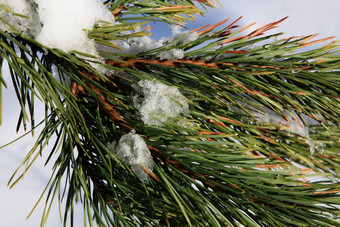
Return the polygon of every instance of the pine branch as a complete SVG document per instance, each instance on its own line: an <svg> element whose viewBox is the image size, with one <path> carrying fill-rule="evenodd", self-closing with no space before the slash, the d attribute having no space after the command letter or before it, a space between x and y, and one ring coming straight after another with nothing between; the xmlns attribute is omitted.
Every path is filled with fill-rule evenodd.
<svg viewBox="0 0 340 227"><path fill-rule="evenodd" d="M49 143L54 144L47 161L55 154L57 158L49 184L45 190L47 197L42 223L46 222L50 205L56 197L65 203L64 223L73 222L73 205L80 200L84 206L84 214L88 223L93 224L93 218L99 226L239 226L283 226L321 226L338 225L339 187L339 138L340 96L338 43L333 42L317 49L295 52L302 48L331 39L312 40L316 35L278 39L281 34L262 36L287 18L269 24L243 35L253 24L240 28L236 24L241 18L228 24L226 20L169 38L160 45L134 53L125 51L123 43L131 46L149 35L147 29L137 29L145 23L127 23L128 20L150 20L176 23L192 18L192 14L201 12L191 1L131 1L119 0L105 2L119 23L96 24L87 36L105 49L99 53L105 61L96 56L76 50L69 53L44 45L17 31L6 32L0 29L0 45L1 61L6 58L21 109L18 127L30 123L32 131L37 127L34 122L34 97L38 97L46 104L46 117L44 127L35 145L22 162L23 174L10 180L12 187L20 180ZM145 80L163 89L163 98L169 96L168 103L188 110L177 115L164 118L165 112L154 116L157 125L144 121L140 105L148 99L143 86ZM125 161L130 148L139 149L137 145L118 144L126 135L141 138L152 157L153 170L141 163L132 164ZM213 6L210 1L197 1L204 6ZM140 178L139 172L147 175L148 182ZM58 79L52 73L53 66L58 72ZM181 54L168 55L178 48ZM0 73L0 85L6 83ZM124 153L117 150L125 146ZM132 16L142 14L143 18ZM182 96L187 103L181 103ZM162 105L161 101L152 106ZM168 93L164 91L176 87Z"/></svg>

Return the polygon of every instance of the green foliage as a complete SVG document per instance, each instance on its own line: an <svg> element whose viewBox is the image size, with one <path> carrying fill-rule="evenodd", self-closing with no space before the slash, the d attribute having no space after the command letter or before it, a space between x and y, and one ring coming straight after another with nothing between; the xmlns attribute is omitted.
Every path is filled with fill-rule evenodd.
<svg viewBox="0 0 340 227"><path fill-rule="evenodd" d="M280 34L262 35L281 21L271 23L244 36L242 32L245 28L235 29L235 23L224 21L219 24L198 30L199 39L185 43L180 42L181 37L161 47L134 55L121 54L118 46L110 41L148 35L147 31L133 32L137 26L143 26L143 22L128 22L148 20L176 23L191 19L193 13L201 13L191 1L130 1L119 0L105 2L120 24L97 26L87 34L97 42L118 51L100 53L106 63L80 53L69 53L47 47L20 33L0 31L0 43L1 63L6 60L21 109L17 130L22 126L26 130L44 127L34 146L8 184L12 187L21 179L49 143L55 143L46 162L53 156L57 156L50 181L45 190L47 197L42 223L46 221L51 203L55 200L64 202L63 223L73 222L73 207L78 201L83 204L87 223L92 225L94 221L100 226L227 226L339 226L339 171L340 131L339 127L340 111L340 57L336 54L339 47L337 41L312 50L304 47L324 40L308 42L312 36L284 39ZM178 88L190 103L190 116L180 117L189 127L168 123L163 127L145 125L141 120L133 103L133 84L143 79L153 79ZM129 167L106 146L132 130L143 136L148 145L154 160L154 171L150 175L150 182L146 184L139 180ZM305 115L321 123L310 127L309 138L282 129L282 125L257 121L254 110L271 111L282 116L282 121L290 117L304 128ZM158 53L177 48L185 50L184 58L176 60L159 60ZM36 124L34 118L34 101L36 97L45 104L46 117L43 122ZM104 75L90 66L89 61L96 62L111 71ZM60 74L56 79L51 73L54 66ZM209 1L197 1L204 6L214 6ZM0 73L0 85L7 85ZM133 31L129 34L122 35L122 31Z"/></svg>

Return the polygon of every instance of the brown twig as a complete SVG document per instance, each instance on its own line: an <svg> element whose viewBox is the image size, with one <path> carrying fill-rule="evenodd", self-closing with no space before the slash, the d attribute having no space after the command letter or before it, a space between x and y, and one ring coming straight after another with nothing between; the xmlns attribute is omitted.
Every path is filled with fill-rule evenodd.
<svg viewBox="0 0 340 227"><path fill-rule="evenodd" d="M185 64L195 65L200 67L204 67L216 69L220 69L226 66L235 66L235 64L233 63L219 62L209 62L201 60L190 60L186 59L178 60L169 60L147 59L138 59L132 58L134 59L129 59L124 61L124 62L117 61L110 59L106 60L106 64L112 66L119 67L140 68L150 67L152 65L160 65L175 68L185 67Z"/></svg>
<svg viewBox="0 0 340 227"><path fill-rule="evenodd" d="M129 126L121 116L120 114L116 112L114 106L111 104L109 102L104 96L102 93L102 91L92 84L88 83L87 86L94 92L95 92L97 97L100 101L104 110L114 123L115 122L119 124L124 130L129 131L133 130L133 127ZM74 82L72 82L70 87L72 94L76 96L78 100L79 99L81 95L85 95L86 94L85 90L81 85L77 84ZM102 80L95 76L88 73L81 72L81 74L82 74L88 77L93 80L98 81L102 81ZM108 81L105 83L118 87L116 84L111 81Z"/></svg>
<svg viewBox="0 0 340 227"><path fill-rule="evenodd" d="M119 17L121 13L121 11L125 10L127 8L123 5L118 6L113 12L112 10L112 15L115 17Z"/></svg>

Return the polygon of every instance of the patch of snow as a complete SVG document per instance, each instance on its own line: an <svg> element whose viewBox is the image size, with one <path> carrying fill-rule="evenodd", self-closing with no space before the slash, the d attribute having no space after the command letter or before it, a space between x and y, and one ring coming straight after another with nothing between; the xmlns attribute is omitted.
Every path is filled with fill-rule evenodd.
<svg viewBox="0 0 340 227"><path fill-rule="evenodd" d="M136 37L130 38L126 40L116 40L112 41L112 43L124 49L120 50L102 45L98 45L97 48L99 51L114 52L119 53L130 54L135 55L140 53L145 52L161 47L178 39L182 37L179 41L177 45L186 44L195 40L199 37L197 32L191 33L189 31L181 32L182 27L177 25L172 28L172 37L165 37L159 40L155 40L148 36ZM180 59L184 57L184 51L179 49L172 49L172 50L160 52L158 56L162 59ZM135 32L141 31L140 27L135 28ZM120 35L131 34L126 32L126 31Z"/></svg>
<svg viewBox="0 0 340 227"><path fill-rule="evenodd" d="M172 50L163 51L158 54L158 56L160 59L161 60L176 60L184 58L184 51L181 49L170 49Z"/></svg>
<svg viewBox="0 0 340 227"><path fill-rule="evenodd" d="M130 132L130 133L122 136L119 141L117 145L115 141L108 144L108 149L118 156L127 164L131 166L132 171L136 174L139 179L145 183L149 182L149 174L140 167L142 166L148 171L152 172L153 168L153 160L150 151L147 147L146 143L140 135L133 133L135 132Z"/></svg>
<svg viewBox="0 0 340 227"><path fill-rule="evenodd" d="M159 41L157 41L153 39L148 36L144 36L142 37L137 37L128 39L128 43L129 47L126 49L128 54L137 54L143 52L144 52L157 48L161 47L163 44Z"/></svg>
<svg viewBox="0 0 340 227"><path fill-rule="evenodd" d="M30 0L0 0L0 17L9 23L18 30L24 34L33 37L37 35L41 30L41 26L38 13L34 8L34 1ZM12 29L7 24L0 20L0 29L6 31L12 32ZM23 16L21 16L14 14L19 14Z"/></svg>
<svg viewBox="0 0 340 227"><path fill-rule="evenodd" d="M191 33L185 37L184 44L195 41L196 40L200 37L199 36L197 32L192 32L194 33Z"/></svg>
<svg viewBox="0 0 340 227"><path fill-rule="evenodd" d="M112 142L107 144L107 147L110 151L115 152L116 146L117 146L117 142L115 141Z"/></svg>
<svg viewBox="0 0 340 227"><path fill-rule="evenodd" d="M191 33L188 31L181 31L182 27L177 25L172 27L172 36L157 41L148 36L136 37L125 40L117 40L113 41L114 44L123 48L125 50L120 50L100 45L96 45L94 40L88 38L87 34L87 30L91 30L97 21L106 21L110 23L115 23L113 15L103 4L101 0L4 0L0 0L0 4L7 7L0 7L0 16L9 22L21 32L34 38L39 42L51 48L57 48L67 52L74 50L98 57L99 55L97 51L104 51L131 54L136 54L149 51L163 46L178 39L178 45L186 44L197 39L199 35L195 32ZM176 48L158 54L159 58L171 60L180 59L184 57L184 51ZM97 63L89 63L99 71L106 72ZM0 28L4 30L10 30L9 26L0 22ZM27 18L17 16L13 13L24 14ZM132 33L125 30L122 35ZM141 31L141 28L136 28L136 32ZM7 9L13 11L11 14Z"/></svg>
<svg viewBox="0 0 340 227"><path fill-rule="evenodd" d="M310 137L309 130L309 126L321 125L320 123L314 119L310 117L303 114L299 117L296 112L287 110L283 111L283 115L287 118L286 119L277 113L265 107L261 107L263 112L258 110L251 106L242 102L239 103L251 112L250 113L255 117L257 123L266 123L275 125L279 126L278 129L288 132L289 134L292 133L296 134L309 145L312 155L316 150L320 151L324 150L323 146L320 142L316 142ZM232 112L242 114L247 114L243 110L239 108L232 105L231 110Z"/></svg>
<svg viewBox="0 0 340 227"><path fill-rule="evenodd" d="M42 29L36 38L36 40L47 46L61 49L66 52L70 52L71 50L75 50L86 53L91 54L96 56L97 54L94 41L88 38L86 30L91 30L97 21L101 20L114 23L114 18L110 11L104 6L100 0L71 0L73 1L65 0L35 0L38 5L38 10L42 25Z"/></svg>
<svg viewBox="0 0 340 227"><path fill-rule="evenodd" d="M288 131L288 132L297 134L303 137L309 138L309 135L308 126L304 125L302 121L298 119L299 123L295 120L294 119L294 118L299 119L299 117L296 113L292 113L294 117L293 119L292 115L289 112L285 111L284 114L286 116L287 120L285 119L280 115L272 111L266 114L265 114L258 112L252 112L253 116L254 115L258 122L260 122L279 125L281 126L281 129Z"/></svg>
<svg viewBox="0 0 340 227"><path fill-rule="evenodd" d="M91 55L97 57L99 56L94 40L88 38L87 34L87 30L91 30L98 21L105 21L111 23L115 23L114 17L110 11L104 6L101 0L17 0L0 0L0 16L6 20L17 29L27 35L32 37L42 44L52 48L58 48L68 53L73 50ZM0 29L8 31L11 31L9 26L0 21ZM102 72L105 72L104 68L95 63L90 63L93 67ZM17 16L13 13L21 14L29 18Z"/></svg>
<svg viewBox="0 0 340 227"><path fill-rule="evenodd" d="M197 32L190 33L189 31L181 31L182 29L182 27L178 25L176 25L172 27L172 36L169 38L162 38L160 41L165 44L168 43L172 42L178 39L180 39L179 42L179 44L186 44L193 41L197 40L199 36ZM184 37L181 39L179 38Z"/></svg>
<svg viewBox="0 0 340 227"><path fill-rule="evenodd" d="M128 54L135 55L140 53L145 52L161 47L163 43L159 41L157 41L148 36L144 36L140 37L137 37L129 38L126 40L116 40L112 41L113 44L123 49L120 49L100 44L97 44L97 50L99 51L113 53Z"/></svg>
<svg viewBox="0 0 340 227"><path fill-rule="evenodd" d="M302 121L298 115L294 112L284 111L285 119L280 115L272 111L268 112L270 113L265 114L257 112L251 112L256 117L258 122L280 125L280 130L284 130L289 133L293 133L299 135L309 146L311 154L313 155L315 151L323 150L323 144L315 141L310 137L309 132L309 126L314 125L320 124L315 120L307 116L302 116L302 117L306 124L306 126Z"/></svg>
<svg viewBox="0 0 340 227"><path fill-rule="evenodd" d="M177 88L172 86L168 86L162 83L151 80L143 80L138 82L139 86L135 86L136 91L141 95L139 96L134 96L134 105L139 111L142 119L145 124L150 125L162 126L165 125L161 122L173 122L175 118L179 117L180 114L189 115L189 107L188 103L186 99L180 92Z"/></svg>

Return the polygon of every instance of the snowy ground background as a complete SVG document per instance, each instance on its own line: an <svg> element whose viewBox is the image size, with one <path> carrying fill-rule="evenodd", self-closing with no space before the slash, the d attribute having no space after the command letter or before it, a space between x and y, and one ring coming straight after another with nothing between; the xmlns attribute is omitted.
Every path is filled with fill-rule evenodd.
<svg viewBox="0 0 340 227"><path fill-rule="evenodd" d="M340 4L339 0L325 0L321 1L317 0L278 0L274 1L264 0L240 0L236 1L230 0L219 0L225 6L216 10L209 10L204 18L197 18L197 23L189 25L190 28L198 27L209 23L213 24L221 21L227 18L234 20L240 16L244 16L239 24L244 25L255 22L260 26L270 22L278 20L286 16L291 17L272 32L280 32L284 31L287 37L294 35L306 35L320 33L319 39L335 35L340 40L340 31L339 27L340 15L338 11ZM0 152L0 226L4 227L29 226L35 227L40 225L40 220L44 205L44 200L39 205L31 217L26 222L25 219L39 197L47 182L51 173L51 165L43 167L46 155L39 159L25 177L23 181L19 182L15 187L9 190L7 186L8 180L32 145L34 141L30 135L18 142L1 150ZM3 92L4 99L3 116L3 124L0 128L0 147L17 137L15 130L19 109L13 89L10 87ZM46 225L48 227L57 227L61 226L59 219L57 204L52 208L50 217ZM82 226L82 215L76 215L75 220L75 226ZM159 30L159 26L150 25L156 28L152 32L164 35L163 31ZM5 80L10 84L8 73L5 69L4 74ZM37 113L37 119L41 118L44 113ZM76 208L81 214L81 206Z"/></svg>

